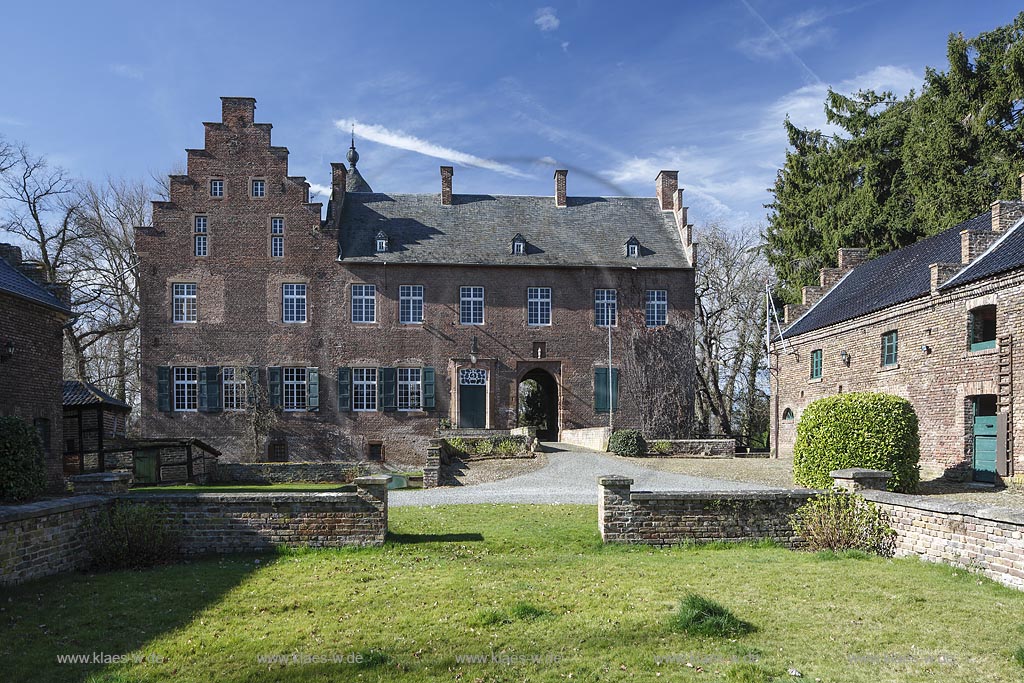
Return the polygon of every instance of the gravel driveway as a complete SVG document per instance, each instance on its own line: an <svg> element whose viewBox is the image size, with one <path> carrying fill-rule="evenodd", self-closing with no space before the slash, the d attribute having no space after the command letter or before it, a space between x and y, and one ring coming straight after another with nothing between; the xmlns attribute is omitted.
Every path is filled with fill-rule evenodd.
<svg viewBox="0 0 1024 683"><path fill-rule="evenodd" d="M483 484L416 490L396 490L389 492L389 505L394 506L423 506L453 504L495 503L548 504L597 504L598 477L611 474L628 476L634 479L633 490L751 490L772 488L764 485L691 476L655 470L600 453L588 451L559 451L546 454L548 465L536 471L510 478Z"/></svg>

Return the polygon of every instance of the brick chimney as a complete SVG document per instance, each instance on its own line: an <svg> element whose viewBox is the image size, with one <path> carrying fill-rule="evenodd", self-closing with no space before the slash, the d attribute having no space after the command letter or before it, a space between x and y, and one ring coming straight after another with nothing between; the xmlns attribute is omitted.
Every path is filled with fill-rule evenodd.
<svg viewBox="0 0 1024 683"><path fill-rule="evenodd" d="M656 195L661 209L664 211L674 210L678 186L678 171L668 170L661 170L656 178Z"/></svg>
<svg viewBox="0 0 1024 683"><path fill-rule="evenodd" d="M0 243L0 258L4 259L13 267L20 270L23 258L21 249L14 245L6 243Z"/></svg>
<svg viewBox="0 0 1024 683"><path fill-rule="evenodd" d="M963 230L960 232L961 240L961 264L965 265L970 263L974 260L990 246L1001 237L1001 233L981 230Z"/></svg>
<svg viewBox="0 0 1024 683"><path fill-rule="evenodd" d="M253 124L256 104L255 98L243 97L221 97L222 103L222 123L244 127Z"/></svg>
<svg viewBox="0 0 1024 683"><path fill-rule="evenodd" d="M855 268L868 260L868 249L864 248L840 248L838 251L838 268L846 270Z"/></svg>
<svg viewBox="0 0 1024 683"><path fill-rule="evenodd" d="M555 202L557 207L561 207L563 208L567 206L567 186L566 184L568 171L564 169L554 171L555 189Z"/></svg>
<svg viewBox="0 0 1024 683"><path fill-rule="evenodd" d="M1003 232L1024 216L1024 201L1017 201L997 200L991 204L991 228L992 232Z"/></svg>
<svg viewBox="0 0 1024 683"><path fill-rule="evenodd" d="M930 273L930 289L932 295L938 295L940 287L953 277L961 268L963 264L947 263L934 263L929 265Z"/></svg>
<svg viewBox="0 0 1024 683"><path fill-rule="evenodd" d="M451 206L453 194L452 187L453 166L440 166L441 182L441 204L447 206Z"/></svg>

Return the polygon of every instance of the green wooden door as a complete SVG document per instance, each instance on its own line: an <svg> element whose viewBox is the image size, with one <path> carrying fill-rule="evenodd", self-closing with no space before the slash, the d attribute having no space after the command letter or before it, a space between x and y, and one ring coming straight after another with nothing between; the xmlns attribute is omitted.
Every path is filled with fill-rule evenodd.
<svg viewBox="0 0 1024 683"><path fill-rule="evenodd" d="M153 484L158 483L158 451L155 449L140 449L135 451L134 458L134 479L136 483L144 483Z"/></svg>
<svg viewBox="0 0 1024 683"><path fill-rule="evenodd" d="M486 371L475 369L461 369L459 373L459 427L467 429L486 429Z"/></svg>
<svg viewBox="0 0 1024 683"><path fill-rule="evenodd" d="M974 420L974 479L977 481L994 483L996 479L997 416L977 416Z"/></svg>

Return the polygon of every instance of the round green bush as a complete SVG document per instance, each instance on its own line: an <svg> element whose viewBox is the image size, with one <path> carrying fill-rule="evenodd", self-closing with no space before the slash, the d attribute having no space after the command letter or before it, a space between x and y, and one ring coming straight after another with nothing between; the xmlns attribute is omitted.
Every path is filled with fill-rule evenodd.
<svg viewBox="0 0 1024 683"><path fill-rule="evenodd" d="M46 474L43 453L36 430L21 419L14 417L0 417L0 500L14 502L23 501L40 495L46 487Z"/></svg>
<svg viewBox="0 0 1024 683"><path fill-rule="evenodd" d="M614 432L609 439L608 450L623 456L641 456L647 453L647 444L642 435L638 430L632 429L622 429Z"/></svg>
<svg viewBox="0 0 1024 683"><path fill-rule="evenodd" d="M829 473L834 470L857 467L890 471L894 475L889 481L889 490L910 493L916 489L919 479L919 445L918 420L910 401L889 394L865 392L842 394L817 400L805 409L798 424L794 453L794 480L801 485L816 488L830 488L833 483Z"/></svg>

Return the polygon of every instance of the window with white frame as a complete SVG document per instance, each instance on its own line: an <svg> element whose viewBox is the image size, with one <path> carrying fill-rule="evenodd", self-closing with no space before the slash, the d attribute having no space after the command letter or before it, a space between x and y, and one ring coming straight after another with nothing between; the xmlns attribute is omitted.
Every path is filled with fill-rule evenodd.
<svg viewBox="0 0 1024 683"><path fill-rule="evenodd" d="M387 238L383 237L376 237L376 252L381 253L388 251L388 242Z"/></svg>
<svg viewBox="0 0 1024 683"><path fill-rule="evenodd" d="M397 409L403 411L421 410L421 399L422 393L421 368L397 368Z"/></svg>
<svg viewBox="0 0 1024 683"><path fill-rule="evenodd" d="M198 373L196 367L173 367L174 396L174 410L180 412L193 412L198 410Z"/></svg>
<svg viewBox="0 0 1024 683"><path fill-rule="evenodd" d="M551 308L552 290L548 287L528 287L528 325L533 326L546 326L551 325Z"/></svg>
<svg viewBox="0 0 1024 683"><path fill-rule="evenodd" d="M377 407L377 368L352 368L352 410L357 411L375 411Z"/></svg>
<svg viewBox="0 0 1024 683"><path fill-rule="evenodd" d="M251 189L252 197L259 198L265 197L265 181L261 179L253 179L251 185Z"/></svg>
<svg viewBox="0 0 1024 683"><path fill-rule="evenodd" d="M284 232L285 222L283 217L271 217L271 256L279 258L284 256Z"/></svg>
<svg viewBox="0 0 1024 683"><path fill-rule="evenodd" d="M232 367L223 367L221 371L222 375L222 390L223 410L228 411L238 411L246 409L247 381L244 369Z"/></svg>
<svg viewBox="0 0 1024 683"><path fill-rule="evenodd" d="M307 304L306 299L306 284L284 284L282 287L282 321L286 323L306 323Z"/></svg>
<svg viewBox="0 0 1024 683"><path fill-rule="evenodd" d="M194 216L194 252L195 256L207 256L208 252L207 215Z"/></svg>
<svg viewBox="0 0 1024 683"><path fill-rule="evenodd" d="M597 289L595 292L595 325L599 327L612 327L616 325L617 313L617 291L614 289Z"/></svg>
<svg viewBox="0 0 1024 683"><path fill-rule="evenodd" d="M352 287L352 323L372 323L376 322L375 315L375 285L359 284L354 284Z"/></svg>
<svg viewBox="0 0 1024 683"><path fill-rule="evenodd" d="M194 283L175 283L172 287L172 300L173 322L178 323L193 323L197 322L197 285Z"/></svg>
<svg viewBox="0 0 1024 683"><path fill-rule="evenodd" d="M460 323L466 325L480 325L484 324L484 287L466 286L460 288Z"/></svg>
<svg viewBox="0 0 1024 683"><path fill-rule="evenodd" d="M210 184L210 197L220 198L224 196L224 181L221 179L211 179Z"/></svg>
<svg viewBox="0 0 1024 683"><path fill-rule="evenodd" d="M513 242L513 254L517 255L521 255L525 254L525 244L522 240L517 240Z"/></svg>
<svg viewBox="0 0 1024 683"><path fill-rule="evenodd" d="M647 327L656 327L666 325L667 319L667 290L646 290L645 322Z"/></svg>
<svg viewBox="0 0 1024 683"><path fill-rule="evenodd" d="M635 243L631 243L627 245L627 255L630 257L638 257L639 246Z"/></svg>
<svg viewBox="0 0 1024 683"><path fill-rule="evenodd" d="M283 410L292 412L307 410L307 372L305 367L282 367L283 377Z"/></svg>
<svg viewBox="0 0 1024 683"><path fill-rule="evenodd" d="M423 324L423 310L424 288L422 285L401 285L399 289L400 317L400 323L405 324Z"/></svg>

